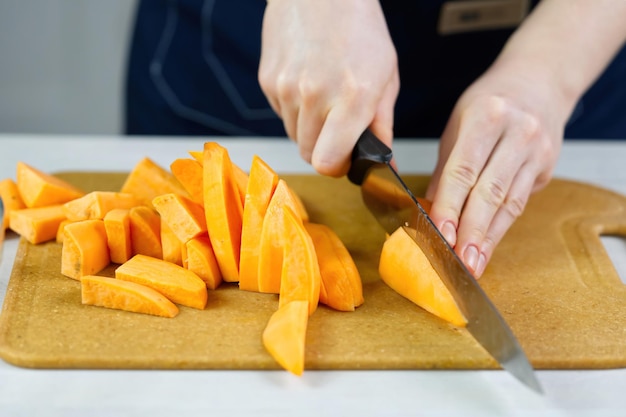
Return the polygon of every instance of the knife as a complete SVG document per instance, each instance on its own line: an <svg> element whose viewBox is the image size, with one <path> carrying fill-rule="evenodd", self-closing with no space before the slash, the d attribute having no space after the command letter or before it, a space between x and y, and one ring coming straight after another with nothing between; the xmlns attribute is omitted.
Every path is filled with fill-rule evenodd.
<svg viewBox="0 0 626 417"><path fill-rule="evenodd" d="M400 227L404 227L412 238L426 255L434 268L452 295L467 321L467 330L502 367L527 386L538 393L542 393L542 389L524 352L510 328L488 297L434 224L431 219L391 164L393 155L391 149L379 140L368 128L363 133L358 140L353 151L351 166L347 176L349 180L360 187L364 203L376 218L386 232L390 234ZM384 188L385 192L380 192L381 181L394 186Z"/></svg>

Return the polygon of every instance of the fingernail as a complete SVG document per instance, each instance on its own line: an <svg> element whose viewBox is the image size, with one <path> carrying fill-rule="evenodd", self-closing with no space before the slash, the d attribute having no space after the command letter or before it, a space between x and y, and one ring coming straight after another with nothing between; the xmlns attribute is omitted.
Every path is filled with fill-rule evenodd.
<svg viewBox="0 0 626 417"><path fill-rule="evenodd" d="M469 245L465 250L463 254L464 261L468 268L473 272L475 272L479 258L479 253L475 245Z"/></svg>
<svg viewBox="0 0 626 417"><path fill-rule="evenodd" d="M482 253L481 253L478 259L478 261L475 273L476 278L479 278L483 273L486 267L487 259L486 261L486 256Z"/></svg>
<svg viewBox="0 0 626 417"><path fill-rule="evenodd" d="M452 247L455 245L456 241L456 229L452 222L448 221L446 221L443 225L441 231L442 234L446 240Z"/></svg>

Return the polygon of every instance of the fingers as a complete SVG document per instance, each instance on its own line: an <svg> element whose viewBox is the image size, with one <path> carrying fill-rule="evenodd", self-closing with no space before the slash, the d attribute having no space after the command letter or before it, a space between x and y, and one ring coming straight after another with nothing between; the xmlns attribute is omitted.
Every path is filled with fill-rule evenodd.
<svg viewBox="0 0 626 417"><path fill-rule="evenodd" d="M529 169L527 166L522 168L512 183L510 190L503 203L498 209L490 223L481 245L477 251L479 254L475 267L473 270L476 277L480 277L483 273L488 262L491 258L496 247L516 219L522 214L533 188L535 181L534 169Z"/></svg>
<svg viewBox="0 0 626 417"><path fill-rule="evenodd" d="M454 120L450 123L459 126L457 131L446 129L446 136L442 137L442 147L451 149L449 156L442 154L439 159L440 173L437 178L437 186L435 195L433 196L432 219L449 243L454 247L457 242L457 230L462 211L470 193L476 184L495 146L500 139L504 131L504 125L502 119L499 115L503 112L503 103L497 100L491 100L468 108L466 112L457 115L458 121Z"/></svg>
<svg viewBox="0 0 626 417"><path fill-rule="evenodd" d="M442 138L442 150L433 181L428 191L434 200L431 212L433 220L471 272L477 277L483 274L496 246L516 219L522 213L531 193L546 182L551 172L545 168L551 164L542 144L551 143L540 127L537 119L508 106L506 102L496 99L479 100L449 123L458 125L458 132L448 128Z"/></svg>

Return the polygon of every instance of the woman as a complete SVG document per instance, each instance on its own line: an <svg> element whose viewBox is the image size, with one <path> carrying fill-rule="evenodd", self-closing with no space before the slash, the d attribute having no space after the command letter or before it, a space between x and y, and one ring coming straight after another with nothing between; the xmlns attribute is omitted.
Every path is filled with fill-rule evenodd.
<svg viewBox="0 0 626 417"><path fill-rule="evenodd" d="M348 169L350 152L360 133L368 127L390 146L394 137L441 137L439 158L426 196L434 201L430 216L476 277L482 274L498 242L523 210L530 194L549 182L563 138L626 138L626 50L620 50L626 38L626 3L620 1L544 0L539 3L522 0L463 1L449 2L436 1L320 0L264 0L147 1L139 6L129 69L127 104L128 134L253 135L288 136L298 143L301 156L323 175L342 176ZM514 16L506 21L493 16Z"/></svg>

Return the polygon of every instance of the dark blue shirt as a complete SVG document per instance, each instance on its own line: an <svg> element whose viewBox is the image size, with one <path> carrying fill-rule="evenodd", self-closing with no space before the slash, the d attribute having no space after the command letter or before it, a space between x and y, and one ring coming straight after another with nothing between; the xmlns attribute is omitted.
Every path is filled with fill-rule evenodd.
<svg viewBox="0 0 626 417"><path fill-rule="evenodd" d="M257 75L260 53L262 21L266 0L142 0L138 7L128 63L125 109L126 133L131 134L164 135L232 135L285 136L283 124L270 107L258 84ZM443 0L413 1L382 0L381 4L398 54L401 86L395 110L394 131L396 137L439 137L458 97L493 61L513 30L489 30L441 36L436 28ZM617 56L603 74L581 99L566 128L565 138L626 138L626 47Z"/></svg>

